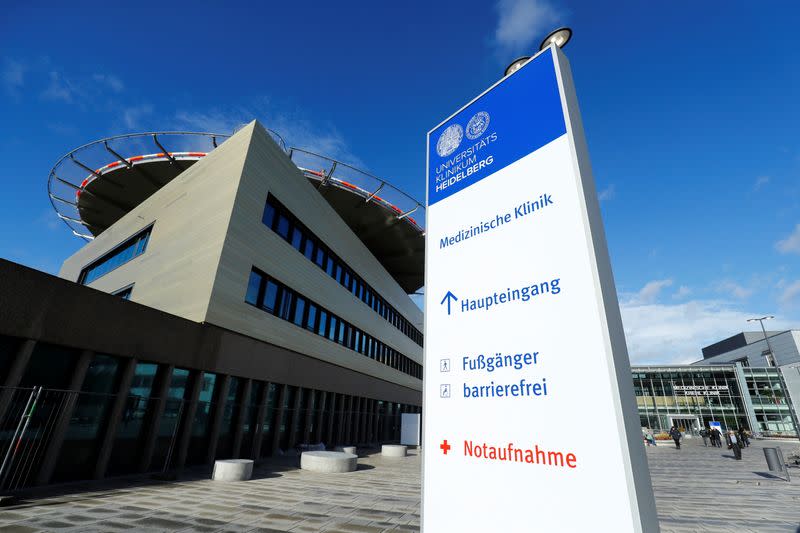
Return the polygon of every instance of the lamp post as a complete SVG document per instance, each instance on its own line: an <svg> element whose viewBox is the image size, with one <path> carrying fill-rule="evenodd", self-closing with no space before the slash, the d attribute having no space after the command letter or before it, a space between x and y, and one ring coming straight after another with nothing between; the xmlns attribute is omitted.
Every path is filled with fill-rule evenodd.
<svg viewBox="0 0 800 533"><path fill-rule="evenodd" d="M768 366L777 366L775 355L773 351L763 323L766 320L774 319L776 317L769 315L758 318L747 319L747 322L759 322L768 348L769 356L767 359Z"/></svg>
<svg viewBox="0 0 800 533"><path fill-rule="evenodd" d="M572 30L567 27L561 27L551 32L540 44L539 51L543 50L554 43L560 48L563 48L571 38L572 34ZM517 71L529 60L531 56L521 56L509 64L504 71L504 76L507 76Z"/></svg>

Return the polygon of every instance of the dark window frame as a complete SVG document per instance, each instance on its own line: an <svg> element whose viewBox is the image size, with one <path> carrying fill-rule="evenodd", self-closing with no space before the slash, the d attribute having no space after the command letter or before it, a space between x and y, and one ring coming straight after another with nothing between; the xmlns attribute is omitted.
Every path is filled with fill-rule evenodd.
<svg viewBox="0 0 800 533"><path fill-rule="evenodd" d="M83 267L80 272L77 283L83 285L88 285L128 263L144 254L147 249L155 222L153 222L137 232ZM130 247L133 247L134 251L133 255L123 262L87 281L91 271L102 265L107 263L124 251Z"/></svg>

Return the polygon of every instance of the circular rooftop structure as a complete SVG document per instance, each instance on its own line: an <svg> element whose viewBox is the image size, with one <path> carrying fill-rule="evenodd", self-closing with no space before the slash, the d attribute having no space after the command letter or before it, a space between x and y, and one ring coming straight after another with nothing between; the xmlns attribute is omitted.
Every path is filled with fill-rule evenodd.
<svg viewBox="0 0 800 533"><path fill-rule="evenodd" d="M48 180L48 194L53 208L74 235L86 240L93 239L185 170L207 155L231 136L226 134L172 131L130 134L106 138L86 144L64 155L51 169ZM413 293L424 284L424 205L384 180L342 162L298 148L287 148L279 134L268 130L273 139L287 154L308 180L327 201L406 292Z"/></svg>

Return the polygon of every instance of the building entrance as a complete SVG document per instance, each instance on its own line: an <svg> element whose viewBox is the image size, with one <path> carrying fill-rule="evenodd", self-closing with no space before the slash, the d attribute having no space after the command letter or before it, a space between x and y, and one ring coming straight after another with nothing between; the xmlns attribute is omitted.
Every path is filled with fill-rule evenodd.
<svg viewBox="0 0 800 533"><path fill-rule="evenodd" d="M681 433L687 436L698 436L701 425L697 417L679 416L670 416L671 424L677 427Z"/></svg>

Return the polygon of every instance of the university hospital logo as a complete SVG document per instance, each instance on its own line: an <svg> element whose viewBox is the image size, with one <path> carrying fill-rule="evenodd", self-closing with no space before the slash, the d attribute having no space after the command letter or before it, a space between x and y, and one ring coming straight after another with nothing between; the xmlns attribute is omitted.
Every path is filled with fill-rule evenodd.
<svg viewBox="0 0 800 533"><path fill-rule="evenodd" d="M449 158L436 166L435 172L435 191L439 192L491 165L494 161L493 155L489 155L483 159L478 160L478 152L497 140L497 133L495 132L485 135L490 122L490 114L484 111L479 111L469 119L465 128L456 123L449 125L440 135L436 144L436 153L443 158ZM453 155L461 145L465 135L472 143Z"/></svg>
<svg viewBox="0 0 800 533"><path fill-rule="evenodd" d="M436 148L437 152L440 157L445 157L453 153L459 147L464 135L461 125L457 124L452 124L445 129L440 136L437 142ZM471 140L479 138L488 127L490 121L490 117L488 113L484 111L480 111L473 116L466 125L466 137Z"/></svg>
<svg viewBox="0 0 800 533"><path fill-rule="evenodd" d="M476 114L471 118L466 127L466 137L471 140L474 140L481 136L488 127L491 118L487 112L481 111Z"/></svg>
<svg viewBox="0 0 800 533"><path fill-rule="evenodd" d="M461 142L463 137L463 132L462 127L458 124L452 124L443 131L438 140L436 148L437 152L440 157L445 157L453 153L457 149Z"/></svg>

